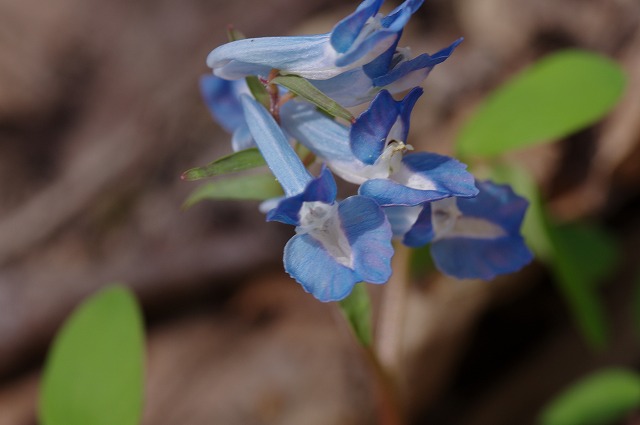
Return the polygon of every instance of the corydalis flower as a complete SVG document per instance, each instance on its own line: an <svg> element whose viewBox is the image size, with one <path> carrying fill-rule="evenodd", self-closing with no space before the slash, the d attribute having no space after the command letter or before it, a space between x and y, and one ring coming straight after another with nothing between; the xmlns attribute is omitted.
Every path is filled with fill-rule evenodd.
<svg viewBox="0 0 640 425"><path fill-rule="evenodd" d="M391 275L390 259L393 254L391 243L392 231L384 213L374 200L361 196L353 196L336 203L336 184L329 170L324 168L318 178L313 178L297 156L272 116L253 99L245 95L242 99L242 105L249 128L268 165L282 186L286 197L266 216L269 221L278 221L296 226L296 235L291 238L285 247L284 256L285 270L309 292L322 301L332 301L344 299L358 282L385 283Z"/></svg>
<svg viewBox="0 0 640 425"><path fill-rule="evenodd" d="M452 196L469 197L477 194L473 176L467 172L465 165L450 157L427 152L405 153L413 148L405 143L409 130L409 118L416 101L423 92L421 88L414 88L402 101L395 101L387 91L381 91L366 111L362 113L350 129L328 118L307 105L289 102L283 109L291 108L282 119L282 124L286 131L326 162L334 172L347 181L360 185L359 194L373 198L381 205L416 205Z"/></svg>
<svg viewBox="0 0 640 425"><path fill-rule="evenodd" d="M409 48L398 48L394 45L387 52L368 64L342 73L332 78L324 80L311 80L311 83L328 96L347 108L370 101L382 88L393 94L399 93L421 84L436 65L445 61L463 40L459 39L449 46L432 55L422 54L413 59Z"/></svg>
<svg viewBox="0 0 640 425"><path fill-rule="evenodd" d="M477 278L489 280L500 274L515 272L532 260L532 255L519 232L529 202L515 194L509 186L486 182L476 182L480 192L476 198L449 198L425 204L420 212L414 208L395 208L390 211L389 218L394 224L394 234L404 233L403 242L410 247L418 247L431 242L431 253L437 268L446 274L458 278ZM407 232L407 221L415 221Z"/></svg>
<svg viewBox="0 0 640 425"><path fill-rule="evenodd" d="M266 78L272 69L277 69L283 74L294 74L310 79L327 79L370 62L396 44L400 33L412 14L419 8L424 0L408 0L386 16L377 14L384 0L365 0L358 7L356 11L338 23L330 33L303 36L251 38L231 42L214 49L207 58L207 65L212 68L215 75L227 79L238 79L251 75L258 75Z"/></svg>
<svg viewBox="0 0 640 425"><path fill-rule="evenodd" d="M255 145L245 119L240 99L241 94L249 94L250 92L245 80L228 81L211 75L206 75L200 78L200 90L204 100L211 113L214 120L228 132L232 134L232 147L234 151L237 151L249 148Z"/></svg>

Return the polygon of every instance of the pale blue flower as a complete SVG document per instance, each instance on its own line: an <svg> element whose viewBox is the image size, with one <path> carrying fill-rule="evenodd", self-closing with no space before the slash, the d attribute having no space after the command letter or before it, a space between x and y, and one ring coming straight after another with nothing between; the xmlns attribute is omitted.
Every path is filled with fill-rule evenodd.
<svg viewBox="0 0 640 425"><path fill-rule="evenodd" d="M422 54L413 59L409 48L398 48L394 45L385 54L381 55L369 64L347 71L329 79L323 80L310 80L310 82L329 97L346 107L355 106L370 101L380 91L384 89L393 94L399 93L420 85L426 78L435 66L445 61L463 40L459 39L449 46L432 55Z"/></svg>
<svg viewBox="0 0 640 425"><path fill-rule="evenodd" d="M249 94L250 91L244 79L232 81L226 80L210 75L206 75L200 78L200 88L203 98L215 121L228 132L232 134L232 147L234 151L240 151L255 146L254 142L246 122L240 100L241 94Z"/></svg>
<svg viewBox="0 0 640 425"><path fill-rule="evenodd" d="M459 198L453 197L425 204L420 212L415 208L402 209L397 207L390 210L388 216L394 228L394 235L403 235L403 242L410 247L419 247L431 242L431 253L437 268L446 274L460 279L475 278L489 280L498 275L517 271L530 262L533 257L520 234L520 230L528 204L525 199L515 194L509 186L485 181L476 183L480 193L475 198ZM408 225L411 221L415 221L408 230Z"/></svg>
<svg viewBox="0 0 640 425"><path fill-rule="evenodd" d="M291 238L285 247L284 256L285 270L309 292L322 301L333 301L342 299L347 296L357 282L385 283L391 275L390 259L393 254L391 243L392 230L384 213L374 200L361 196L353 196L336 203L336 184L329 170L324 168L318 178L313 178L296 155L279 126L265 108L247 95L241 98L244 113L250 131L268 165L283 188L286 196L267 214L267 220L273 220L296 226L296 235Z"/></svg>
<svg viewBox="0 0 640 425"><path fill-rule="evenodd" d="M338 23L330 33L302 36L251 38L234 41L223 45L213 50L207 58L207 65L212 68L215 75L227 79L238 79L251 75L256 75L266 78L272 69L277 69L283 74L294 74L310 79L327 79L370 62L385 52L396 43L404 26L412 15L422 4L424 0L407 0L388 15L377 14L384 0L364 0L353 13Z"/></svg>
<svg viewBox="0 0 640 425"><path fill-rule="evenodd" d="M450 157L426 152L406 153L413 148L405 143L409 130L409 119L413 106L422 93L422 88L414 88L402 101L395 101L387 91L383 90L376 97L368 109L360 115L350 129L327 117L308 105L290 101L282 110L288 109L282 118L282 124L287 133L306 146L329 165L332 171L347 181L360 185L359 194L373 198L382 206L399 205L412 206L452 196L471 197L477 194L473 176L465 170L467 166Z"/></svg>

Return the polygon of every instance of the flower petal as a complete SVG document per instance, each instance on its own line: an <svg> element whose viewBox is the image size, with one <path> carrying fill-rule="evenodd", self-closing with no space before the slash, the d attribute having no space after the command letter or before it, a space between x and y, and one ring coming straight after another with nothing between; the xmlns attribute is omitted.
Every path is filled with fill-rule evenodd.
<svg viewBox="0 0 640 425"><path fill-rule="evenodd" d="M212 115L216 122L228 132L233 133L236 129L245 124L242 106L239 99L239 95L242 90L240 87L245 81L231 82L212 75L205 75L200 78L200 90L204 100Z"/></svg>
<svg viewBox="0 0 640 425"><path fill-rule="evenodd" d="M411 206L434 201L452 196L465 197L475 196L478 192L472 175L466 171L466 165L452 158L432 153L420 152L406 155L402 160L401 167L392 174L389 179L374 179L364 182L359 190L359 194L373 198L382 206L402 205Z"/></svg>
<svg viewBox="0 0 640 425"><path fill-rule="evenodd" d="M241 98L246 120L250 131L267 164L285 191L286 196L292 196L303 192L309 182L313 179L300 160L276 122L266 109L254 99L244 94Z"/></svg>
<svg viewBox="0 0 640 425"><path fill-rule="evenodd" d="M448 238L434 241L431 247L431 253L435 263L439 270L446 274L460 279L471 278L477 278L487 280L493 279L497 275L515 272L531 261L533 256L526 246L522 237L517 234L496 239Z"/></svg>
<svg viewBox="0 0 640 425"><path fill-rule="evenodd" d="M391 226L394 238L403 238L411 229L415 225L420 213L424 208L421 206L413 206L409 207L403 206L393 206L389 207L383 207L383 210ZM413 246L406 243L404 245ZM429 218L429 224L430 222L430 216Z"/></svg>
<svg viewBox="0 0 640 425"><path fill-rule="evenodd" d="M382 209L371 199L360 196L353 196L341 201L338 208L342 227L351 246L354 259L354 269L360 279L372 283L383 283L387 281L392 273L390 261L393 254L393 248L391 244L392 231L389 223Z"/></svg>
<svg viewBox="0 0 640 425"><path fill-rule="evenodd" d="M337 187L334 179L331 173L327 168L323 167L320 176L310 181L303 191L298 194L284 198L278 203L277 207L267 213L267 221L278 221L286 224L299 225L299 212L304 202L314 202L318 201L330 204L334 202L337 194Z"/></svg>
<svg viewBox="0 0 640 425"><path fill-rule="evenodd" d="M435 233L432 224L432 212L430 203L425 203L416 220L409 230L404 234L403 243L408 246L416 248L423 246L432 241L435 236Z"/></svg>
<svg viewBox="0 0 640 425"><path fill-rule="evenodd" d="M418 85L425 79L433 67L443 62L452 54L455 49L464 39L460 38L446 48L439 51L432 55L424 54L420 55L413 59L400 62L396 67L384 74L379 74L373 78L372 85L379 87L383 87L393 93L405 90Z"/></svg>
<svg viewBox="0 0 640 425"><path fill-rule="evenodd" d="M331 44L336 51L340 53L345 53L350 49L368 20L378 12L384 0L364 0L358 7L355 12L343 19L335 25L331 33Z"/></svg>
<svg viewBox="0 0 640 425"><path fill-rule="evenodd" d="M284 130L292 137L297 140L319 157L326 161L339 160L348 160L353 157L349 144L349 129L316 109L313 105L305 102L290 101L281 106L281 123Z"/></svg>
<svg viewBox="0 0 640 425"><path fill-rule="evenodd" d="M351 128L349 137L351 149L355 157L364 163L370 165L374 164L385 148L387 140L387 136L397 119L398 113L395 101L388 91L381 91L375 98L368 109L363 112L356 120Z"/></svg>
<svg viewBox="0 0 640 425"><path fill-rule="evenodd" d="M300 283L306 292L310 293L319 300L324 302L341 300L347 296L359 279L355 271L337 262L319 242L308 234L293 236L286 245L284 251L284 266L287 273L299 283Z"/></svg>

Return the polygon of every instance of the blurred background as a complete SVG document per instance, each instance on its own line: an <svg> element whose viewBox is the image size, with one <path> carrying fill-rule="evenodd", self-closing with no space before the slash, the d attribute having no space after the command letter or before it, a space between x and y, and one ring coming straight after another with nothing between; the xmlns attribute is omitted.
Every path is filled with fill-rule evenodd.
<svg viewBox="0 0 640 425"><path fill-rule="evenodd" d="M230 137L213 122L198 92L198 77L208 71L203 61L210 50L225 42L228 23L250 36L325 32L357 6L357 1L319 0L224 0L57 0L53 2L0 0L0 425L36 425L35 409L40 372L49 342L66 316L82 299L110 282L123 282L134 289L144 308L148 339L145 425L370 424L376 420L371 378L334 305L321 304L308 295L282 271L282 248L293 229L265 221L254 202L210 201L183 212L180 205L199 183L180 181L180 173L230 152ZM640 367L640 334L635 324L633 301L640 280L640 4L637 0L430 0L412 18L400 43L417 53L438 51L462 35L466 40L447 62L437 67L425 83L425 95L414 111L410 144L449 155L461 124L490 91L538 58L562 48L577 47L601 53L619 63L629 79L623 100L604 121L556 143L518 151L510 160L534 174L551 215L559 221L585 220L602 228L618 245L616 265L596 289L607 319L607 344L596 350L582 336L548 269L538 263L491 283L448 280L433 272L411 286L403 339L402 394L414 424L512 425L533 423L541 407L570 382L603 366Z"/></svg>

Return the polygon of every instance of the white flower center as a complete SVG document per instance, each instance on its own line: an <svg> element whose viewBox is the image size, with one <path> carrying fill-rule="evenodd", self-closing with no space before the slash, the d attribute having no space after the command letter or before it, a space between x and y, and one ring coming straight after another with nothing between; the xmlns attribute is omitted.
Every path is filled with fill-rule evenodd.
<svg viewBox="0 0 640 425"><path fill-rule="evenodd" d="M317 202L304 202L299 212L300 220L300 225L296 227L296 233L301 234L308 234L322 244L322 245L338 263L353 269L353 255L351 247L341 226L337 203L329 204L315 201Z"/></svg>
<svg viewBox="0 0 640 425"><path fill-rule="evenodd" d="M434 240L458 237L464 238L485 239L496 239L507 235L502 227L485 219L473 217L464 216L457 206L456 197L450 197L432 203L432 223L435 235Z"/></svg>

